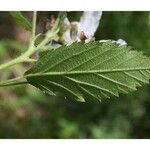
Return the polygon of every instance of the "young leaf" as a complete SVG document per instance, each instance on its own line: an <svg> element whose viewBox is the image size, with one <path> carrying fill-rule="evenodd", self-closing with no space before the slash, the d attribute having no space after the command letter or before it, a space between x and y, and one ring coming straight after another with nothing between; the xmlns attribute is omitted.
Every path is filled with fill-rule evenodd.
<svg viewBox="0 0 150 150"><path fill-rule="evenodd" d="M60 92L67 96L73 97L77 100L81 101L88 100L100 100L104 98L110 98L110 96L118 96L119 93L127 93L136 90L136 87L141 86L142 83L147 83L150 78L150 58L146 57L142 53L137 51L131 50L131 48L126 46L119 46L110 42L104 43L95 42L85 43L74 43L68 46L63 46L57 49L48 52L40 58L38 62L28 71L27 71L25 75L28 82L38 88L53 95L57 92Z"/></svg>
<svg viewBox="0 0 150 150"><path fill-rule="evenodd" d="M31 31L32 29L32 23L25 17L24 17L20 11L14 11L10 12L10 14L18 25L19 25L27 30Z"/></svg>

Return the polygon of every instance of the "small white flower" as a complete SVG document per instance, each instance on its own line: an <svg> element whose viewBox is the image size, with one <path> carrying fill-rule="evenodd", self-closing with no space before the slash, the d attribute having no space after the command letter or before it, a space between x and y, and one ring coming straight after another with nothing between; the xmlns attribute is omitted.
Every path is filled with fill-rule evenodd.
<svg viewBox="0 0 150 150"><path fill-rule="evenodd" d="M85 36L88 38L89 38L93 37L99 25L100 20L102 15L102 12L100 11L85 11L81 17L80 22L78 24L78 32L80 35L80 32L84 32Z"/></svg>
<svg viewBox="0 0 150 150"><path fill-rule="evenodd" d="M65 26L67 26L67 30L64 32L63 37L66 43L73 43L75 41L80 41L85 40L83 41L88 42L92 40L97 29L99 25L101 17L102 17L102 12L100 11L85 11L81 17L80 20L80 22L71 22L67 19L69 18L65 18L64 23ZM100 42L105 42L110 41L119 45L119 46L126 45L127 45L126 41L125 41L121 39L116 40L118 41L112 40L100 40Z"/></svg>
<svg viewBox="0 0 150 150"><path fill-rule="evenodd" d="M67 43L71 43L75 41L81 41L83 37L84 38L87 39L91 39L94 35L99 25L99 22L102 15L102 12L100 11L87 11L83 12L83 14L80 19L80 22L72 22L71 24L67 18L65 18L64 23L64 25L67 25L69 27L64 34L64 39Z"/></svg>

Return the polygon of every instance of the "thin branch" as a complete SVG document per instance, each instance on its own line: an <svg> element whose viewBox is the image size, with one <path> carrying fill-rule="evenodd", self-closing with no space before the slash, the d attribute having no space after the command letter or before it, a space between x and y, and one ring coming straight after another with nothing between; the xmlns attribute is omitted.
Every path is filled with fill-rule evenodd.
<svg viewBox="0 0 150 150"><path fill-rule="evenodd" d="M28 84L28 82L27 81L23 81L21 80L25 78L23 77L19 77L11 79L4 81L0 82L0 87L9 86L21 84Z"/></svg>
<svg viewBox="0 0 150 150"><path fill-rule="evenodd" d="M35 39L36 31L36 25L37 15L37 11L34 11L33 14L32 28L32 39L34 40Z"/></svg>
<svg viewBox="0 0 150 150"><path fill-rule="evenodd" d="M23 56L20 56L10 61L0 65L0 70L6 69L16 64L20 63L24 61L22 57Z"/></svg>

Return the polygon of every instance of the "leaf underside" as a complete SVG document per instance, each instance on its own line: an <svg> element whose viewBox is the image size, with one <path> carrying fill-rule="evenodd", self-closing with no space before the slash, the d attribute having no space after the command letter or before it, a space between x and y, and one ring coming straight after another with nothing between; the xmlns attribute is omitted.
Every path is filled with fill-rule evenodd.
<svg viewBox="0 0 150 150"><path fill-rule="evenodd" d="M142 54L143 53L136 51L130 49L132 48L125 46L119 46L110 42L104 43L100 43L95 41L88 43L74 43L68 46L63 46L57 49L48 52L40 58L38 62L28 71L24 74L28 82L41 90L53 95L57 92L64 94L64 96L69 96L74 98L79 101L83 101L96 100L100 101L104 98L109 98L112 96L117 96L121 93L127 93L133 91L144 83L147 83L150 78L150 59Z"/></svg>

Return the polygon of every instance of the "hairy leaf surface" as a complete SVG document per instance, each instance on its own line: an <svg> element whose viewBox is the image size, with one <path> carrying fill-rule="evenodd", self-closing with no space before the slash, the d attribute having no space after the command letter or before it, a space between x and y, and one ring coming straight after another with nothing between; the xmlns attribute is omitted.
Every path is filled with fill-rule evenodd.
<svg viewBox="0 0 150 150"><path fill-rule="evenodd" d="M117 96L121 93L127 93L136 90L136 87L141 86L142 83L147 83L150 78L150 58L146 57L140 52L133 50L129 47L125 46L119 46L115 44L109 42L105 43L94 42L86 43L74 43L68 46L63 46L57 49L50 51L46 52L39 60L30 70L26 72L25 76L26 76L28 82L38 88L54 96L56 92L60 92L66 96L72 97L80 101L97 100L99 101L104 98L109 98L112 96Z"/></svg>

